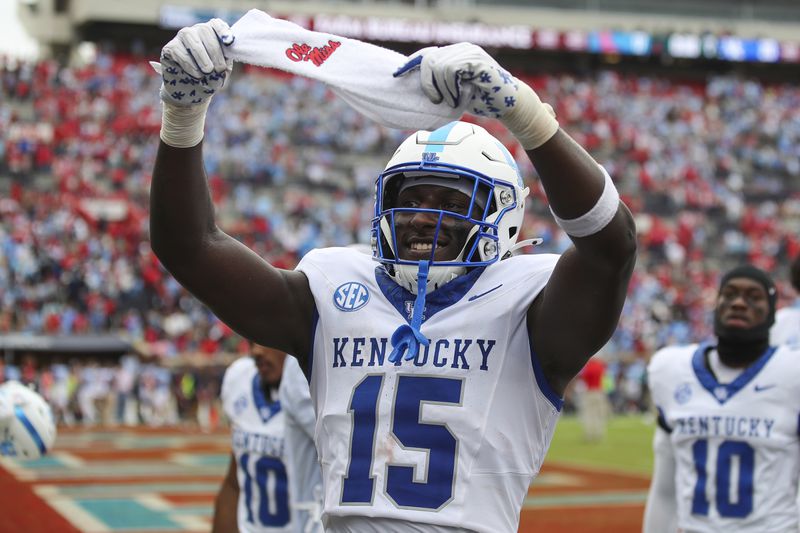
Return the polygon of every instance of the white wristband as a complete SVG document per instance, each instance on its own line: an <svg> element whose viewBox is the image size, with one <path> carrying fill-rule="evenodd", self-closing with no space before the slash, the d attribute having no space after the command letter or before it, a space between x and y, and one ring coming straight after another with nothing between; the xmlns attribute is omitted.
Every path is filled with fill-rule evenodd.
<svg viewBox="0 0 800 533"><path fill-rule="evenodd" d="M513 110L502 117L502 122L514 135L526 151L537 148L553 137L559 128L559 124L555 117L555 112L549 104L542 103L539 97L532 88L522 81L517 80L519 87L517 98L518 103Z"/></svg>
<svg viewBox="0 0 800 533"><path fill-rule="evenodd" d="M601 169L605 177L605 182L603 191L600 197L596 203L588 212L574 219L564 219L560 218L551 210L557 223L568 235L576 237L583 237L595 234L608 225L615 215L618 209L620 200L618 192L611 178L605 169L601 165Z"/></svg>
<svg viewBox="0 0 800 533"><path fill-rule="evenodd" d="M206 113L210 102L210 98L201 103L189 106L179 106L163 101L162 125L160 132L160 138L167 145L178 148L189 148L197 145L203 140Z"/></svg>

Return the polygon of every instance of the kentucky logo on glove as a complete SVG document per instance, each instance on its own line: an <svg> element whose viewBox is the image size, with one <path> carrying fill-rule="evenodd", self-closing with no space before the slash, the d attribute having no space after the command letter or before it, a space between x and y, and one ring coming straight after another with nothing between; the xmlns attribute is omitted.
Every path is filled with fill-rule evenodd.
<svg viewBox="0 0 800 533"><path fill-rule="evenodd" d="M219 19L213 19L209 22L182 29L162 50L160 63L150 62L154 69L162 75L163 81L161 92L162 100L181 106L188 106L202 104L225 85L233 66L233 61L225 57L222 45L228 46L235 41L226 22Z"/></svg>
<svg viewBox="0 0 800 533"><path fill-rule="evenodd" d="M459 43L445 47L431 47L422 49L394 74L397 77L419 68L420 72L422 90L432 102L437 103L444 101L451 107L458 107L464 97L471 100L469 111L476 115L500 118L517 104L518 81L500 66L482 48L470 43Z"/></svg>

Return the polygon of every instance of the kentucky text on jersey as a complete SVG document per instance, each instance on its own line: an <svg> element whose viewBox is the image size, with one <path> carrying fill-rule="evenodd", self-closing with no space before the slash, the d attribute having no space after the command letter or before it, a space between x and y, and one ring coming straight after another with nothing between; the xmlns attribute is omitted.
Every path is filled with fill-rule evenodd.
<svg viewBox="0 0 800 533"><path fill-rule="evenodd" d="M430 365L439 368L448 367L454 369L469 370L474 367L488 372L490 354L497 343L494 339L445 339L430 339L429 346L422 347L413 361L413 365L421 367ZM389 365L400 366L403 362L402 358L393 364L386 359L387 347L391 346L388 338L348 337L332 338L334 350L332 368L383 366L385 361Z"/></svg>
<svg viewBox="0 0 800 533"><path fill-rule="evenodd" d="M775 420L770 418L735 416L724 416L715 415L711 416L692 416L674 419L674 429L680 434L714 437L745 437L770 438Z"/></svg>
<svg viewBox="0 0 800 533"><path fill-rule="evenodd" d="M279 457L283 455L284 439L275 436L248 432L234 426L232 437L233 448L238 451L246 451L263 455L267 455Z"/></svg>

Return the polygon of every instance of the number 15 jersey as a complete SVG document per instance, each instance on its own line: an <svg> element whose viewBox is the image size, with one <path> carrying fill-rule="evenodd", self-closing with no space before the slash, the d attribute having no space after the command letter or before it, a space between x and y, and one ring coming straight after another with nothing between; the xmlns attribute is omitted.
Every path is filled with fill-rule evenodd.
<svg viewBox="0 0 800 533"><path fill-rule="evenodd" d="M315 435L323 472L325 496L323 520L364 517L363 527L369 527L369 517L411 522L424 531L450 527L492 533L517 531L520 510L531 481L538 472L550 443L562 402L544 380L529 341L526 317L529 306L545 285L559 256L549 255L518 256L464 274L427 296L421 332L431 341L413 360L389 361L392 334L402 324L410 322L415 296L400 287L367 255L343 247L311 251L297 267L307 275L319 317L314 327L311 390L317 416ZM348 530L361 530L351 522Z"/></svg>

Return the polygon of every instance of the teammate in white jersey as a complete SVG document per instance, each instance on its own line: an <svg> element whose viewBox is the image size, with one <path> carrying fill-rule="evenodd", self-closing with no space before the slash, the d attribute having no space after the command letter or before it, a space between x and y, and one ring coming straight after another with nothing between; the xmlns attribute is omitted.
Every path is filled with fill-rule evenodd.
<svg viewBox="0 0 800 533"><path fill-rule="evenodd" d="M775 317L775 322L770 331L770 341L772 345L789 344L800 346L800 255L798 255L791 264L790 273L790 280L797 296L792 305L778 310Z"/></svg>
<svg viewBox="0 0 800 533"><path fill-rule="evenodd" d="M753 533L798 531L798 509L796 501L800 468L800 443L798 439L798 415L800 411L800 350L789 346L771 347L768 340L775 313L776 289L768 274L751 266L741 266L723 275L714 315L715 344L667 347L657 352L649 363L648 376L653 400L658 409L658 426L654 439L655 461L653 478L645 512L644 533L685 531L698 532L748 532Z"/></svg>
<svg viewBox="0 0 800 533"><path fill-rule="evenodd" d="M349 248L331 248L309 252L295 271L276 269L216 226L205 179L202 156L203 123L209 99L230 77L226 48L234 40L225 24L218 20L183 29L162 51L164 116L151 193L151 234L153 250L173 275L230 326L247 338L295 354L309 375L316 416L315 436L323 472L325 528L331 532L446 531L515 532L530 482L542 464L560 411L564 389L590 356L603 346L616 327L635 259L635 226L609 175L559 127L552 110L529 86L509 74L479 47L466 43L424 50L399 67L396 75L412 77L412 86L443 106L457 107L467 99L470 113L496 117L514 134L534 164L557 221L572 238L573 246L562 255L515 255L529 192L509 151L482 128L462 121L414 134L402 144L376 182L372 258ZM196 87L191 98L177 86ZM337 68L332 59L319 68Z"/></svg>
<svg viewBox="0 0 800 533"><path fill-rule="evenodd" d="M248 533L292 533L290 502L287 471L285 461L285 415L279 400L279 388L284 370L286 355L280 351L251 343L251 357L242 357L230 365L223 378L221 397L224 411L230 422L232 433L232 451L228 471L218 493L214 508L213 531L219 533L238 531Z"/></svg>

